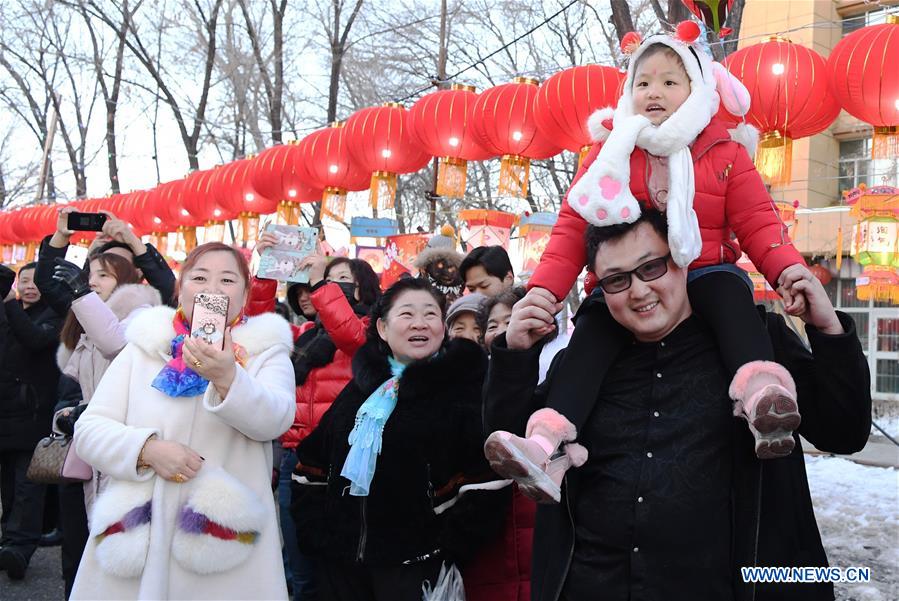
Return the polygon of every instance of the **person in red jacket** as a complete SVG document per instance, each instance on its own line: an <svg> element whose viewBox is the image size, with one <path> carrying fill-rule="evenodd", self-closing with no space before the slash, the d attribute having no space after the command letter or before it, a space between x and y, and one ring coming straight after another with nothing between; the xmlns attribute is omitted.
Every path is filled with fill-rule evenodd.
<svg viewBox="0 0 899 601"><path fill-rule="evenodd" d="M294 336L293 358L296 383L296 413L293 425L280 439L283 450L279 496L281 524L291 575L291 587L294 601L314 598L316 587L315 578L316 570L312 560L301 553L296 544L296 533L290 512L291 502L289 480L296 462L296 447L318 424L322 416L352 377L351 364L353 356L366 340L370 309L381 295L378 277L366 261L340 257L331 259L318 254L305 258L299 268L308 270L310 299L316 313L313 319L298 326L292 325ZM254 278L248 310L249 314L273 310L277 281ZM262 234L256 248L260 252L275 242L271 234ZM295 312L299 307L306 316L298 299L290 299ZM292 286L288 293L299 291Z"/></svg>
<svg viewBox="0 0 899 601"><path fill-rule="evenodd" d="M749 97L744 87L692 40L654 34L633 49L623 92L616 109L604 109L591 116L588 125L596 142L568 193L545 253L528 284L530 301L541 295L548 302L563 299L586 263L584 235L588 225L613 227L638 219L642 206L665 212L668 221L670 257L647 262L629 273L614 269L598 283L597 293L610 295L626 291L633 275L647 282L665 274L668 261L690 269L690 300L695 311L710 323L716 333L723 358L733 377L730 390L735 415L745 417L755 438L756 453L761 459L787 456L794 446L792 432L800 423L793 380L784 368L775 362L770 340L754 308L751 280L735 264L741 255L740 244L769 282L784 296L787 313L801 314L806 302L801 292L791 293L793 283L813 277L788 237L787 230L745 148L735 141L716 115L721 100L729 112L741 116L748 111ZM567 468L585 461L587 451L573 442L578 434L567 416L577 414L579 399L569 399L567 407L546 408L531 417L524 439L505 432L494 432L484 447L496 473L515 479L540 501L558 501L559 483ZM609 317L602 362L592 376L602 378L621 347L614 323ZM651 325L661 299L648 298L631 308L636 319ZM758 133L744 124L733 133L736 138ZM546 322L544 334L556 326Z"/></svg>

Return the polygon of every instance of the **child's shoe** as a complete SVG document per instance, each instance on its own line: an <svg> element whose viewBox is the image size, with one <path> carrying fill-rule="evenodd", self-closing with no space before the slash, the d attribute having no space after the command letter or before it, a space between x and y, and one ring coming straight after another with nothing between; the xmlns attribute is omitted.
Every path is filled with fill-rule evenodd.
<svg viewBox="0 0 899 601"><path fill-rule="evenodd" d="M789 372L777 362L753 361L742 366L735 375L729 389L730 396L734 401L734 415L746 419L756 441L755 446L756 455L761 459L779 458L789 455L795 446L793 431L799 426L801 419L798 409L795 384Z"/></svg>
<svg viewBox="0 0 899 601"><path fill-rule="evenodd" d="M485 442L485 454L495 472L501 476L515 480L524 494L535 501L542 503L559 502L561 497L561 482L569 467L583 465L587 458L587 449L572 441L576 438L576 428L564 416L551 409L541 409L534 413L527 422L526 439L504 431L493 432Z"/></svg>

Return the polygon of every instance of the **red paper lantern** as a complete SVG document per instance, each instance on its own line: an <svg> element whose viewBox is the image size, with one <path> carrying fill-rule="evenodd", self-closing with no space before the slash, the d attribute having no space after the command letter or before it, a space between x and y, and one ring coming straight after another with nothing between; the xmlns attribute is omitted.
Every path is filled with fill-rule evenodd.
<svg viewBox="0 0 899 601"><path fill-rule="evenodd" d="M489 159L496 155L485 149L478 142L471 128L474 106L478 98L473 86L453 84L449 90L440 90L424 96L412 106L409 112L409 127L412 135L426 153L439 158L436 191L437 195L449 197L463 197L465 192L467 169L467 161L477 161Z"/></svg>
<svg viewBox="0 0 899 601"><path fill-rule="evenodd" d="M258 232L259 215L273 213L277 210L278 200L267 198L253 187L251 178L252 158L247 158L232 162L214 170L214 179L212 183L213 194L218 204L227 212L238 215L242 229L242 238L245 245L250 238L255 239Z"/></svg>
<svg viewBox="0 0 899 601"><path fill-rule="evenodd" d="M369 174L350 157L348 150L347 131L342 123L334 123L330 127L318 130L304 137L298 144L299 151L295 165L296 172L307 185L324 190L322 200L322 213L340 221L344 218L347 192L366 190L369 185Z"/></svg>
<svg viewBox="0 0 899 601"><path fill-rule="evenodd" d="M830 271L824 267L820 265L813 265L809 267L810 272L821 282L821 284L826 286L832 279L832 275Z"/></svg>
<svg viewBox="0 0 899 601"><path fill-rule="evenodd" d="M899 158L899 15L887 15L886 23L862 28L844 37L832 50L827 61L827 66L831 87L840 105L853 116L874 126L872 158Z"/></svg>
<svg viewBox="0 0 899 601"><path fill-rule="evenodd" d="M278 214L287 223L293 225L298 224L300 212L298 204L321 200L322 190L311 187L301 180L295 167L300 152L297 143L292 141L287 144L274 146L263 151L253 159L253 165L251 171L251 182L254 188L265 197L278 200Z"/></svg>
<svg viewBox="0 0 899 601"><path fill-rule="evenodd" d="M776 36L767 41L737 51L727 57L724 64L744 85L750 93L751 103L746 119L763 133L756 156L756 164L759 171L771 184L785 184L791 181L790 171L792 139L814 135L826 129L838 115L840 107L829 91L825 59L815 51Z"/></svg>
<svg viewBox="0 0 899 601"><path fill-rule="evenodd" d="M539 92L538 81L532 78L516 77L513 82L493 87L481 93L473 110L472 127L482 147L502 156L498 194L502 196L512 196L523 198L527 196L530 160L550 158L562 150L548 137L538 131L534 111L534 102Z"/></svg>
<svg viewBox="0 0 899 601"><path fill-rule="evenodd" d="M239 214L235 211L228 211L221 207L216 200L213 188L217 169L201 170L193 172L186 178L182 192L182 198L183 208L199 222L207 226L218 225L226 220L234 218Z"/></svg>
<svg viewBox="0 0 899 601"><path fill-rule="evenodd" d="M615 68L597 65L588 65L568 68L553 75L542 84L534 101L534 118L539 131L548 139L557 143L567 150L580 153L582 159L593 142L586 126L588 119L594 111L607 107L615 107L622 92L625 75Z"/></svg>
<svg viewBox="0 0 899 601"><path fill-rule="evenodd" d="M163 227L162 220L155 216L153 205L155 198L155 189L151 190L140 190L129 193L125 201L122 205L122 213L121 217L129 222L135 230L135 233L139 235L147 235L156 232L161 232L161 228Z"/></svg>
<svg viewBox="0 0 899 601"><path fill-rule="evenodd" d="M416 172L426 166L430 158L413 138L410 133L408 112L402 104L389 102L377 107L370 107L358 111L348 118L346 125L346 133L349 143L348 147L351 157L365 170L372 173L370 184L370 199L372 207L386 209L393 208L396 194L396 174Z"/></svg>

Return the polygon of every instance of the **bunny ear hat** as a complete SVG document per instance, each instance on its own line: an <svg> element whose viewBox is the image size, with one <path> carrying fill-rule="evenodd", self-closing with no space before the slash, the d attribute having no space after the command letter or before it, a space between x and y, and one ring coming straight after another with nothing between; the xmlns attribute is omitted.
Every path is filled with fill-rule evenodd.
<svg viewBox="0 0 899 601"><path fill-rule="evenodd" d="M610 108L602 109L593 114L588 121L589 130L595 139L604 143L596 159L568 193L569 205L590 224L600 226L634 222L641 214L640 205L630 191L630 156L636 146L654 155L668 158L669 170L668 198L666 211L669 229L669 244L673 258L679 266L686 267L701 254L701 240L698 221L693 206L695 188L692 156L688 147L708 125L718 111L721 101L733 115L743 116L749 109L749 95L746 88L696 42L702 36L683 36L679 25L677 37L659 34L641 40L630 33L623 41L632 51L622 95L614 111ZM643 114L635 114L632 91L637 63L645 51L654 44L661 44L670 48L679 56L691 83L690 95L678 109L660 125L654 126ZM611 118L613 125L611 131L603 125Z"/></svg>

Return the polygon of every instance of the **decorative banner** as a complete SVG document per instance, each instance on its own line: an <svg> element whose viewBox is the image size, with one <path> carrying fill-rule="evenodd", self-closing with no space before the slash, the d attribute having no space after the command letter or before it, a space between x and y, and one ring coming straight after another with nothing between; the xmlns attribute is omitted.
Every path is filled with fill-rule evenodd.
<svg viewBox="0 0 899 601"><path fill-rule="evenodd" d="M429 238L429 234L404 234L386 237L388 241L385 251L385 261L381 281L382 289L386 289L400 278L404 273L411 274L415 272L413 263L415 258L426 246Z"/></svg>
<svg viewBox="0 0 899 601"><path fill-rule="evenodd" d="M528 278L536 268L550 238L552 228L558 218L558 214L547 212L540 212L522 217L519 230L523 259L521 278Z"/></svg>
<svg viewBox="0 0 899 601"><path fill-rule="evenodd" d="M385 271L386 256L384 247L356 246L356 258L361 259L367 262L377 274L381 274Z"/></svg>
<svg viewBox="0 0 899 601"><path fill-rule="evenodd" d="M511 228L519 221L517 216L507 212L477 209L459 211L458 219L466 223L468 230L468 235L463 237L463 243L469 248L498 245L508 250L511 232Z"/></svg>
<svg viewBox="0 0 899 601"><path fill-rule="evenodd" d="M899 304L899 188L888 186L879 186L868 188L863 185L844 194L851 209L849 214L858 219L851 243L851 253L859 264L864 266L863 273L856 281L856 289L859 300L867 300L871 299Z"/></svg>
<svg viewBox="0 0 899 601"><path fill-rule="evenodd" d="M372 238L382 238L397 235L398 231L398 223L395 219L381 218L352 217L350 227L350 236L353 238L367 237Z"/></svg>

